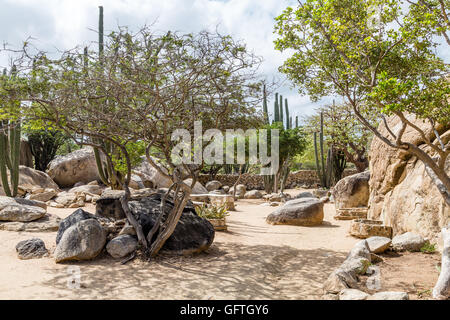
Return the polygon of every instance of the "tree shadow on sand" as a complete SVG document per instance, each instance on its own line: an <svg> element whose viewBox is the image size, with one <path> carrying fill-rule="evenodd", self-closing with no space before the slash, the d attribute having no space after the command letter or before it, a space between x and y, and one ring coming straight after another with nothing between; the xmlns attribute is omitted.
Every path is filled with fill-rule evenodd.
<svg viewBox="0 0 450 320"><path fill-rule="evenodd" d="M55 299L75 298L80 299L316 299L320 297L322 284L328 276L345 258L344 253L323 249L301 250L286 246L256 245L245 245L238 243L227 243L215 242L206 252L193 256L185 257L162 254L150 262L135 260L124 266L104 253L92 261L66 263L67 266L79 266L81 275L81 287L77 289L69 289L67 284L70 275L59 268L46 271L55 273L51 279L39 284L50 287L55 291Z"/></svg>

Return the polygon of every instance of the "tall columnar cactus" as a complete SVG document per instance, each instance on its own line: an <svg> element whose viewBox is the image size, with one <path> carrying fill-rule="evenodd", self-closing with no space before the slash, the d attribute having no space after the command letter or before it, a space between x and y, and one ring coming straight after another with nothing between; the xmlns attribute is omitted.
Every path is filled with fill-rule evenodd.
<svg viewBox="0 0 450 320"><path fill-rule="evenodd" d="M278 93L275 93L274 110L274 121L276 122L280 121L279 109L278 102Z"/></svg>
<svg viewBox="0 0 450 320"><path fill-rule="evenodd" d="M263 90L263 109L264 119L266 124L269 124L268 108L267 105L267 97L266 86L264 83Z"/></svg>
<svg viewBox="0 0 450 320"><path fill-rule="evenodd" d="M283 123L284 121L283 106L283 98L281 94L280 96L279 108L280 110L280 117L279 121Z"/></svg>
<svg viewBox="0 0 450 320"><path fill-rule="evenodd" d="M286 124L286 129L290 129L290 122L291 120L289 116L288 102L286 97L285 102L285 108Z"/></svg>
<svg viewBox="0 0 450 320"><path fill-rule="evenodd" d="M295 121L295 126L297 129L299 125L298 124L298 116L296 116Z"/></svg>
<svg viewBox="0 0 450 320"><path fill-rule="evenodd" d="M16 197L18 192L19 176L20 150L20 140L21 130L20 121L10 122L6 121L2 121L0 131L0 173L3 189L6 195L10 197ZM9 171L9 182L8 177L7 170Z"/></svg>
<svg viewBox="0 0 450 320"><path fill-rule="evenodd" d="M317 132L314 132L314 144L315 154L316 166L317 174L321 182L322 187L329 188L331 181L332 170L332 166L328 159L331 161L333 158L333 154L328 154L327 160L328 164L326 167L325 163L324 148L323 119L323 115L321 112L320 117L320 123L319 142L319 146L317 140ZM320 159L319 156L319 149L320 147Z"/></svg>

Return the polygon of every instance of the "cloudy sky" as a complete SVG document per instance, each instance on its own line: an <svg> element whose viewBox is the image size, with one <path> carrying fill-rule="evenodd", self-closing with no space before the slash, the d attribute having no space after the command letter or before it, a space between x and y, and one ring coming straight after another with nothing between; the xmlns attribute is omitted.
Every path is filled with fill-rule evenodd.
<svg viewBox="0 0 450 320"><path fill-rule="evenodd" d="M105 32L117 29L117 25L128 26L134 31L145 24L152 24L157 31L179 31L184 33L200 31L206 29L213 30L218 26L221 34L229 34L237 39L245 41L248 47L256 54L263 57L264 61L260 70L269 80L275 77L282 80L286 79L277 70L287 56L273 49L273 42L275 38L273 34L274 18L280 14L285 7L297 4L295 0L107 0L0 0L0 41L17 47L30 36L36 39L34 43L41 49L49 50L73 48L77 45L84 45L97 40L97 34L93 31L98 29L98 5L104 6L104 20ZM330 100L312 104L307 96L300 96L287 80L277 91L288 99L291 114L300 116L314 112L314 108L321 104L330 102ZM0 67L4 66L8 60L0 55ZM273 97L269 103L270 111L273 107Z"/></svg>
<svg viewBox="0 0 450 320"><path fill-rule="evenodd" d="M264 59L260 71L270 80L274 77L285 79L277 70L287 56L273 49L273 42L275 38L273 34L274 19L286 6L295 5L296 0L230 0L226 1L212 0L107 0L0 0L0 42L20 47L21 42L31 36L36 39L34 43L41 49L50 50L70 48L97 40L97 34L93 31L98 29L98 5L104 6L104 24L105 32L117 29L117 26L130 26L134 31L145 24L154 24L154 28L160 31L171 30L185 33L200 31L206 29L213 30L218 26L220 32L231 35L237 39L245 41L249 49ZM293 89L288 81L284 81L278 92L288 99L291 114L299 116L312 113L318 104L311 103L308 97L302 97ZM8 62L4 56L0 58L1 68ZM269 109L273 108L273 99L270 100Z"/></svg>

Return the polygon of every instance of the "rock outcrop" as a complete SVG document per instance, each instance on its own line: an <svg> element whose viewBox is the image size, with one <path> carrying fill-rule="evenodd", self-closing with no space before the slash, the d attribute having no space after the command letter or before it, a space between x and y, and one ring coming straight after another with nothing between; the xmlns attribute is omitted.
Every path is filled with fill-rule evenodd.
<svg viewBox="0 0 450 320"><path fill-rule="evenodd" d="M142 155L141 159L141 163L137 167L133 168L133 173L138 176L139 176L143 184L147 188L168 188L172 184L172 180L163 175L147 161L146 157ZM160 166L159 167L165 174L167 171L164 167ZM156 164L157 163L155 158L154 160Z"/></svg>
<svg viewBox="0 0 450 320"><path fill-rule="evenodd" d="M445 204L443 199L437 188L431 180L425 170L424 164L416 158L409 155L404 151L395 149L388 146L379 139L374 136L369 153L371 177L369 183L370 193L368 219L381 220L388 226L392 226L394 235L410 231L419 234L433 242L437 242L441 228L450 223L450 207ZM427 152L429 151L418 132L409 126L403 136L403 141L418 145ZM428 139L434 141L435 137L431 127L428 123L408 115L409 120L413 122L423 130ZM396 132L400 129L401 124L397 117L389 117L387 122L392 131ZM441 126L438 130L445 144L450 140L450 130ZM385 126L381 123L379 131L388 136ZM447 158L446 169L450 175L450 158Z"/></svg>

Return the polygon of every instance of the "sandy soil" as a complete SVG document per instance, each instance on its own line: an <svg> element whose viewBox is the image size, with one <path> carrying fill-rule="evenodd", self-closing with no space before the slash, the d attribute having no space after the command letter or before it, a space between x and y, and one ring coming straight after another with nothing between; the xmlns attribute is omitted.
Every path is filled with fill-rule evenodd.
<svg viewBox="0 0 450 320"><path fill-rule="evenodd" d="M239 200L236 207L237 211L231 212L227 220L228 232L216 232L214 243L207 252L190 257L183 257L162 255L150 263L141 261L137 259L125 265L103 253L93 261L60 264L56 264L51 256L32 260L18 260L14 247L19 241L34 237L42 238L51 253L55 248L56 232L46 233L32 233L0 231L0 299L320 299L322 282L345 258L350 249L359 240L347 235L350 221L337 221L333 219L335 205L326 203L324 224L318 227L273 226L266 223L265 218L274 208L261 205L261 200ZM73 289L70 283L74 267L79 267L81 287ZM74 209L58 209L50 208L51 212L63 218L72 213ZM391 269L387 263L386 270L402 274L403 270ZM94 212L94 206L87 206L85 210ZM395 279L386 278L389 283L395 283ZM289 190L292 195L300 191Z"/></svg>

